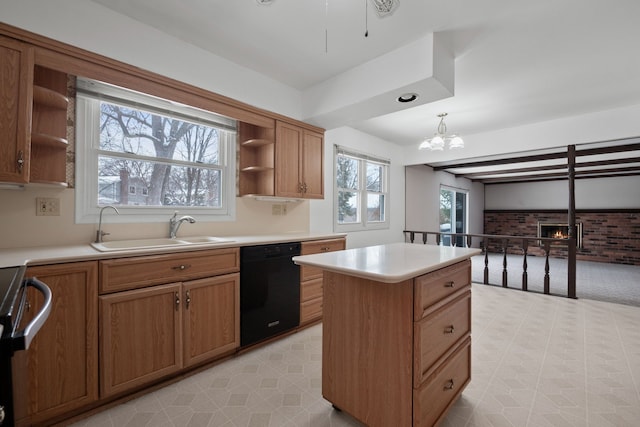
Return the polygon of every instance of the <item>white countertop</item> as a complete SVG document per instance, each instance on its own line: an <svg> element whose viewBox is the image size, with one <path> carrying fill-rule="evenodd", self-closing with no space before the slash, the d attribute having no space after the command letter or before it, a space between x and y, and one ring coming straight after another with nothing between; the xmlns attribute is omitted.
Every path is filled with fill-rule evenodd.
<svg viewBox="0 0 640 427"><path fill-rule="evenodd" d="M221 248L237 247L278 243L316 240L345 237L345 233L285 233L276 235L224 236L229 242L209 244L190 245L130 250L123 250L108 252L102 252L95 249L89 243L76 245L70 245L0 249L0 268L24 265L40 265L79 261L118 258L143 255L185 252Z"/></svg>
<svg viewBox="0 0 640 427"><path fill-rule="evenodd" d="M308 265L335 272L385 283L395 283L410 279L458 262L480 253L480 249L465 248L405 243L395 243L382 245L351 249L341 251L293 257L295 263L301 265Z"/></svg>

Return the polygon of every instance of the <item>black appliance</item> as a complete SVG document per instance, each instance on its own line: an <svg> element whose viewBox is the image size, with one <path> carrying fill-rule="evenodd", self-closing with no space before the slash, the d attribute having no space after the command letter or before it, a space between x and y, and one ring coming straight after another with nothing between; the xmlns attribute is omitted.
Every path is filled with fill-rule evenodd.
<svg viewBox="0 0 640 427"><path fill-rule="evenodd" d="M264 245L245 247L241 247L240 260L241 347L252 344L299 326L300 308L300 279L299 266L293 263L292 257L300 255L301 243L292 243Z"/></svg>
<svg viewBox="0 0 640 427"><path fill-rule="evenodd" d="M37 333L46 320L50 312L52 295L47 285L34 278L23 279L26 269L23 265L19 267L0 268L0 417L0 424L4 427L15 425L12 368L12 357L16 351L26 350ZM33 287L44 295L44 304L25 328L19 331L21 320L27 305L27 287Z"/></svg>

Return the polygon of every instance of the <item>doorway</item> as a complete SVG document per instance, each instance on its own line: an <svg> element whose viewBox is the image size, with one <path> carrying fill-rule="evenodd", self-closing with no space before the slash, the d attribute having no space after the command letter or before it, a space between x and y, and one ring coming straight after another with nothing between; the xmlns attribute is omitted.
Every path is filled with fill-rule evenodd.
<svg viewBox="0 0 640 427"><path fill-rule="evenodd" d="M468 191L444 186L440 187L440 201L439 222L440 232L445 233L466 233L468 228ZM452 244L450 235L444 235L441 240L441 244L447 246ZM460 247L464 247L464 236L457 236L454 245Z"/></svg>

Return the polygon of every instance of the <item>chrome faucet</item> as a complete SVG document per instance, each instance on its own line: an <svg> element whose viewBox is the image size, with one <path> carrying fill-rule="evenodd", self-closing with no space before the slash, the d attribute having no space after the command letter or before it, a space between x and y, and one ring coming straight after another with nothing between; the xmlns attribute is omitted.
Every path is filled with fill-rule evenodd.
<svg viewBox="0 0 640 427"><path fill-rule="evenodd" d="M119 212L116 207L115 207L111 205L107 205L103 207L102 207L100 211L99 220L99 226L97 231L96 232L96 238L95 243L102 243L103 241L103 236L111 234L106 232L102 231L101 227L102 223L102 219L103 213L105 209L109 208L113 209L119 216Z"/></svg>
<svg viewBox="0 0 640 427"><path fill-rule="evenodd" d="M171 239L175 239L178 230L181 224L186 221L190 223L194 223L197 221L193 217L189 216L183 216L178 219L176 219L178 211L176 211L169 221L169 236Z"/></svg>

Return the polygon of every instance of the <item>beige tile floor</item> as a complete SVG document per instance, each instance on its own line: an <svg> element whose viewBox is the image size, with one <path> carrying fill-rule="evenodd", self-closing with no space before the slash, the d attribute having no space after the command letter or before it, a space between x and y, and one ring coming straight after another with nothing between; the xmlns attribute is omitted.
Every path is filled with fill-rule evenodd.
<svg viewBox="0 0 640 427"><path fill-rule="evenodd" d="M573 300L473 284L472 381L444 420L442 426L581 426L640 426L640 307L629 306L583 299ZM360 426L347 415L333 411L330 404L321 398L321 324L247 353L184 380L78 422L76 426L143 426L304 427Z"/></svg>

